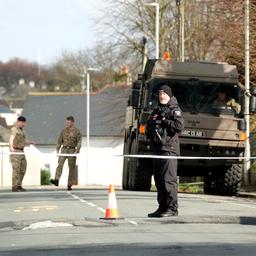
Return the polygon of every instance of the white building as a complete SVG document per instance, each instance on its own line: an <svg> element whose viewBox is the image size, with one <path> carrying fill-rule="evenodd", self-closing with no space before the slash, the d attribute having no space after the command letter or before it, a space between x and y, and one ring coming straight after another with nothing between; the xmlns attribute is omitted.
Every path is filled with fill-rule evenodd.
<svg viewBox="0 0 256 256"><path fill-rule="evenodd" d="M3 105L0 104L0 118L5 120L6 126L8 126L9 127L14 125L17 119L18 115L9 109L7 106Z"/></svg>

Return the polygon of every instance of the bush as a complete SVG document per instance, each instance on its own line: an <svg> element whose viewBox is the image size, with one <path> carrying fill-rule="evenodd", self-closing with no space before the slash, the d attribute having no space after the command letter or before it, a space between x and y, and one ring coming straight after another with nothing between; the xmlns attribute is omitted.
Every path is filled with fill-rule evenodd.
<svg viewBox="0 0 256 256"><path fill-rule="evenodd" d="M179 192L188 193L203 193L203 184L202 182L199 182L195 183L180 183L178 188Z"/></svg>
<svg viewBox="0 0 256 256"><path fill-rule="evenodd" d="M41 170L41 185L50 185L50 181L51 175L49 170Z"/></svg>

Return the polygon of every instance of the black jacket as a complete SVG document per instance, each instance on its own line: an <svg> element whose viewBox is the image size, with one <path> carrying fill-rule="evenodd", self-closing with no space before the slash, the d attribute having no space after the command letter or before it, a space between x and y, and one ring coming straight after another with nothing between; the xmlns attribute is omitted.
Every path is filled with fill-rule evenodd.
<svg viewBox="0 0 256 256"><path fill-rule="evenodd" d="M180 153L179 139L178 135L182 130L184 126L184 122L181 110L178 104L176 97L172 96L169 102L165 105L159 104L157 108L152 112L148 121L147 130L147 135L151 142L151 146L154 152L158 154L162 152L170 152L170 153L178 156Z"/></svg>

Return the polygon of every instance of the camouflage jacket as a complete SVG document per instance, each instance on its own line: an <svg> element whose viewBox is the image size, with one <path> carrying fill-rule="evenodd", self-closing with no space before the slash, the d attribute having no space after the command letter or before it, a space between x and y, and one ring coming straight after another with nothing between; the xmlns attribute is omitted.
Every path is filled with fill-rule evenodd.
<svg viewBox="0 0 256 256"><path fill-rule="evenodd" d="M213 107L217 108L230 107L237 113L235 114L239 114L241 110L241 108L240 104L235 101L235 99L231 98L233 99L230 99L223 103L224 102L220 102L217 98L213 103Z"/></svg>
<svg viewBox="0 0 256 256"><path fill-rule="evenodd" d="M24 130L15 126L11 130L11 137L13 137L13 148L16 149L23 149L26 145L26 138Z"/></svg>
<svg viewBox="0 0 256 256"><path fill-rule="evenodd" d="M81 147L81 134L80 130L75 127L71 128L66 128L62 130L59 136L56 148L57 152L60 150L60 149L62 145L62 148L72 149L76 149L76 152L79 152Z"/></svg>

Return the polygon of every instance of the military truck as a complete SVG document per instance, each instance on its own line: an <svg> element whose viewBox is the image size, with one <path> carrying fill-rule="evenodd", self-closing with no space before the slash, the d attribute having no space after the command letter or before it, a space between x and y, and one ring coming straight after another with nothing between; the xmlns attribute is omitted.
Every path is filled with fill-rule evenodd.
<svg viewBox="0 0 256 256"><path fill-rule="evenodd" d="M223 63L189 62L168 62L164 60L148 60L143 74L138 75L138 79L134 83L129 97L126 116L124 143L124 155L152 155L149 141L146 136L147 122L150 114L158 103L158 87L164 83L170 86L181 107L185 122L185 127L180 136L181 156L195 157L195 159L178 159L178 176L204 176L204 193L223 195L237 195L242 177L242 161L238 159L228 159L230 157L244 156L246 135L245 131L246 127L244 116L245 88L239 83L237 67ZM149 191L151 186L151 179L153 172L153 159L147 158L125 157L123 165L123 174L122 181L123 189L128 190ZM227 97L235 102L242 110L238 113L230 106L216 106L215 101L219 92L224 89ZM227 159L203 159L199 157L227 157ZM255 96L251 109L255 112Z"/></svg>

